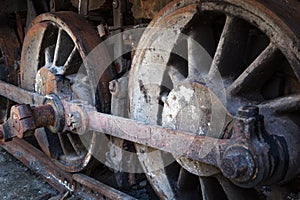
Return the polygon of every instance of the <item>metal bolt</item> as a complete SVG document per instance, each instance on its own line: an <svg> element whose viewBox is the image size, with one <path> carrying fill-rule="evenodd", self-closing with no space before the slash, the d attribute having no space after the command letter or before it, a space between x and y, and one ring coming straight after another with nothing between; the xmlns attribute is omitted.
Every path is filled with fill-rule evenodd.
<svg viewBox="0 0 300 200"><path fill-rule="evenodd" d="M78 112L74 112L70 114L68 114L67 124L68 128L69 126L72 132L73 131L81 127L80 120L80 114Z"/></svg>
<svg viewBox="0 0 300 200"><path fill-rule="evenodd" d="M117 92L116 91L116 90L118 82L117 80L114 80L110 82L109 85L109 89L111 93Z"/></svg>
<svg viewBox="0 0 300 200"><path fill-rule="evenodd" d="M244 106L238 109L238 117L243 118L248 118L255 117L259 115L259 108L256 106Z"/></svg>
<svg viewBox="0 0 300 200"><path fill-rule="evenodd" d="M241 155L237 155L239 156L228 156L222 160L221 167L223 171L224 176L228 177L226 178L235 179L244 176L248 169L247 162L246 158Z"/></svg>
<svg viewBox="0 0 300 200"><path fill-rule="evenodd" d="M253 169L255 166L254 161L251 155L247 150L242 147L235 147L237 148L232 148L226 151L222 160L221 161L220 167L224 176L232 180L234 180L240 182L245 182L251 179L253 174L254 169Z"/></svg>
<svg viewBox="0 0 300 200"><path fill-rule="evenodd" d="M72 123L71 118L72 118L72 114L68 114L68 116L66 122L67 126L70 127Z"/></svg>

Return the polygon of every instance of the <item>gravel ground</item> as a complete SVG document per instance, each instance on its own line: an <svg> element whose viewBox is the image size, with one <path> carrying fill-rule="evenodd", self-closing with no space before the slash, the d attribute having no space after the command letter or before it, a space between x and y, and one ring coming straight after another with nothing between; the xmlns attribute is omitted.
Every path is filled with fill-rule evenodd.
<svg viewBox="0 0 300 200"><path fill-rule="evenodd" d="M41 199L47 199L52 196L57 196L57 191L55 190L48 184L31 171L19 161L12 156L0 147L0 200L23 200L36 199L34 200Z"/></svg>
<svg viewBox="0 0 300 200"><path fill-rule="evenodd" d="M49 199L50 200L56 200L63 199L72 200L91 199L86 196L84 196L79 193L76 195L68 195L67 197L63 197L54 189L47 183L36 174L7 152L2 148L0 146L0 200L43 200ZM154 199L152 200L157 200L158 198L154 196L154 192L145 180L140 183L140 188L133 188L129 191L127 191L129 195L131 195L138 199L145 200Z"/></svg>

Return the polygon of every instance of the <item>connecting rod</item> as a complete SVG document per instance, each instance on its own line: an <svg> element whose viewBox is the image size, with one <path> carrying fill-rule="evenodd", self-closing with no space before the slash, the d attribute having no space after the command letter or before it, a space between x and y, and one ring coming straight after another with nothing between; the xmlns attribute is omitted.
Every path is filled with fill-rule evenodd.
<svg viewBox="0 0 300 200"><path fill-rule="evenodd" d="M155 148L175 155L182 156L204 163L218 167L224 175L237 185L244 187L252 187L258 184L266 184L277 183L284 180L288 167L289 160L288 147L284 137L270 134L266 132L264 125L263 116L259 115L258 107L252 106L241 107L233 121L232 135L230 139L221 139L197 135L187 132L165 128L155 125L146 124L134 120L110 115L97 112L94 107L83 102L77 101L61 101L55 94L44 97L35 93L29 92L12 85L0 81L0 88L6 88L7 91L15 91L10 93L6 92L2 93L3 96L17 100L18 103L22 103L18 95L24 95L27 104L16 105L12 108L10 117L5 123L0 126L0 139L4 142L8 141L14 137L22 138L32 134L35 129L42 127L48 127L53 133L62 132L70 132L84 136L90 131L102 133ZM35 103L40 104L42 101L42 105L31 106L28 104Z"/></svg>

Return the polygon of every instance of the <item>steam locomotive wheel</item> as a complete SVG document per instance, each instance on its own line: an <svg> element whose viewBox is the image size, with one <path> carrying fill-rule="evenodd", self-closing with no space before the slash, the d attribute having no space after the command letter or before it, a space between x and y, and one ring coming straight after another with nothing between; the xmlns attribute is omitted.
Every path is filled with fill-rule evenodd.
<svg viewBox="0 0 300 200"><path fill-rule="evenodd" d="M109 72L105 71L103 76L99 82L101 86L97 90L92 88L92 84L89 77L95 73L96 67L93 63L86 60L88 54L101 42L93 28L80 16L73 12L44 13L35 19L25 38L21 58L21 87L45 95L54 94L61 99L72 100L79 100L97 106L101 112L108 112L110 107L107 100L110 94L108 88L108 83L111 78ZM70 132L63 132L53 133L47 128L42 128L35 131L35 137L40 147L48 156L52 157L56 164L63 169L70 172L80 171L86 167L90 160L95 147L96 133L90 133L90 140L87 146L83 144L79 136ZM99 58L108 56L105 50L98 48Z"/></svg>
<svg viewBox="0 0 300 200"><path fill-rule="evenodd" d="M168 4L149 25L139 43L133 64L130 83L131 109L131 118L149 124L156 124L171 128L178 129L212 137L229 138L225 130L230 128L230 121L240 106L247 105L256 105L260 107L261 114L265 116L265 123L267 131L275 134L288 133L293 137L299 139L299 94L300 90L299 77L300 56L299 49L300 39L290 19L298 20L300 16L295 13L300 4L285 5L285 10L277 3L270 1L237 1L233 0L219 1L177 1ZM258 199L264 196L271 198L287 198L291 195L299 192L299 188L292 187L296 177L291 177L294 181L280 187L275 185L267 186L258 186L254 188L241 188L222 176L216 168L174 155L176 162L172 162L172 157L166 153L136 144L137 153L142 166L148 179L158 196L162 199ZM290 140L288 145L294 145L296 150L297 144ZM205 156L205 148L202 155Z"/></svg>

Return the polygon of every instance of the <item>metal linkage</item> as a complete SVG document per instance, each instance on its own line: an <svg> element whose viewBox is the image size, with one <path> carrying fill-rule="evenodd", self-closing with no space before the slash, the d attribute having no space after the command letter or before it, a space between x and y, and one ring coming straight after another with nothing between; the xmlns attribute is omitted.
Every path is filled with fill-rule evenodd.
<svg viewBox="0 0 300 200"><path fill-rule="evenodd" d="M239 115L234 119L233 126L234 126L232 139L218 139L210 137L196 135L186 132L164 128L160 126L147 125L132 120L104 114L96 112L89 112L89 129L94 131L101 132L120 138L148 146L180 156L188 157L188 158L218 167L222 172L224 176L228 178L238 185L244 187L252 187L258 184L265 183L271 184L284 180L287 170L289 161L288 148L284 137L272 135L266 132L263 122L263 118L259 113L257 107L243 107L239 109ZM203 149L212 149L203 155Z"/></svg>
<svg viewBox="0 0 300 200"><path fill-rule="evenodd" d="M83 135L89 130L108 134L112 136L148 146L180 156L218 167L222 171L223 175L231 180L236 184L243 187L252 187L258 184L268 184L277 183L285 180L289 162L289 150L285 138L267 133L264 127L263 118L259 113L258 108L249 106L240 108L237 117L234 118L232 136L230 139L219 139L206 136L201 136L182 131L165 128L160 126L148 125L129 119L96 112L92 106L76 102L60 101L57 98L53 107L54 113L50 109L46 109L45 105L31 108L32 113L46 113L53 116L48 118L57 121L65 121L63 129L77 134ZM10 123L7 129L3 128L2 137L6 139L17 136L21 138L32 133L34 126L27 129L18 129L18 134L15 134L16 130ZM51 125L53 120L40 121L35 118L34 114L24 118L32 123L47 126ZM64 113L54 111L61 107ZM22 123L22 117L19 117L18 123ZM203 154L203 149L211 149ZM27 105L25 109L31 109ZM14 89L19 90L16 86Z"/></svg>

